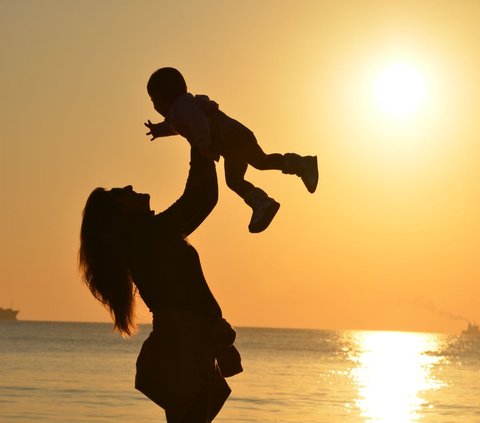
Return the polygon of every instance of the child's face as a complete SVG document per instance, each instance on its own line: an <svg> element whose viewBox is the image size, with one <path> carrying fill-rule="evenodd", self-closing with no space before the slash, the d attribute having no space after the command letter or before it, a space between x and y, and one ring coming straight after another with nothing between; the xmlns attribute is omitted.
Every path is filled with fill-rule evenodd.
<svg viewBox="0 0 480 423"><path fill-rule="evenodd" d="M168 111L169 106L166 101L162 99L159 97L151 97L151 100L153 104L154 109L160 114L165 118Z"/></svg>

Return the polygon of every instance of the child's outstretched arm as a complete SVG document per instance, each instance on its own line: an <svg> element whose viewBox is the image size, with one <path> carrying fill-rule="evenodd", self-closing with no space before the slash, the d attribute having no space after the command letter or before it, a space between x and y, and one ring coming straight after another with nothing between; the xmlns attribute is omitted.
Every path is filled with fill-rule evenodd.
<svg viewBox="0 0 480 423"><path fill-rule="evenodd" d="M157 123L153 123L149 120L143 124L150 130L146 134L147 136L151 136L151 141L159 137L162 137L176 135L178 134L168 125L164 122Z"/></svg>

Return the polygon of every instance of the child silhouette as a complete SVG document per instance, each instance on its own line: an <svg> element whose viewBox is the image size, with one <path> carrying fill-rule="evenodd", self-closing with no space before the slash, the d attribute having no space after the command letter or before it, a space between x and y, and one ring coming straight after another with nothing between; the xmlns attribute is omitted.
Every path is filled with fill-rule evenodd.
<svg viewBox="0 0 480 423"><path fill-rule="evenodd" d="M166 67L153 72L148 82L147 89L155 110L164 117L164 122L153 123L149 120L144 124L148 127L151 140L161 137L179 134L186 138L191 145L199 149L202 154L218 161L220 156L224 157L225 178L228 187L239 195L253 211L249 227L250 232L257 233L266 229L273 219L281 205L270 197L262 190L244 179L248 164L259 170L277 169L286 174L294 174L300 177L309 192L313 193L316 189L318 181L317 156L301 156L294 153L278 154L280 153L266 154L259 145L252 131L220 110L218 104L205 95L193 95L187 91L187 85L182 75L177 69Z"/></svg>

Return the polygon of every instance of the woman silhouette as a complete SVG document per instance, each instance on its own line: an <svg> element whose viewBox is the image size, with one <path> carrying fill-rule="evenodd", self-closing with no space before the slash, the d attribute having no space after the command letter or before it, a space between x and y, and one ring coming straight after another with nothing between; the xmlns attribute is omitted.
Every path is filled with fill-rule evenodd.
<svg viewBox="0 0 480 423"><path fill-rule="evenodd" d="M134 314L134 302L137 289L153 316L153 330L143 345L137 361L135 387L165 410L168 423L203 423L212 421L229 395L230 390L224 378L241 372L240 356L234 346L235 332L223 318L221 309L210 290L204 277L197 252L186 239L208 216L216 204L218 195L217 179L214 161L203 156L194 146L191 150L190 169L184 193L177 201L163 212L156 214L150 209L148 194L137 193L129 186L107 190L98 187L89 196L83 214L79 263L86 284L92 293L111 313L115 328L126 337L135 331Z"/></svg>

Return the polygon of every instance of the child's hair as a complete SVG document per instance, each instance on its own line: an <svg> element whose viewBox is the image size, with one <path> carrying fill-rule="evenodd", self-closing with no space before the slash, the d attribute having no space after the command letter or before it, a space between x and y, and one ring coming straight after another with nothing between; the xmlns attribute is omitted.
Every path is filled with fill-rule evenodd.
<svg viewBox="0 0 480 423"><path fill-rule="evenodd" d="M183 94L187 93L187 85L181 73L177 69L169 67L165 67L157 70L151 75L147 85L147 91L151 98L160 98L166 102L171 103L178 97Z"/></svg>

